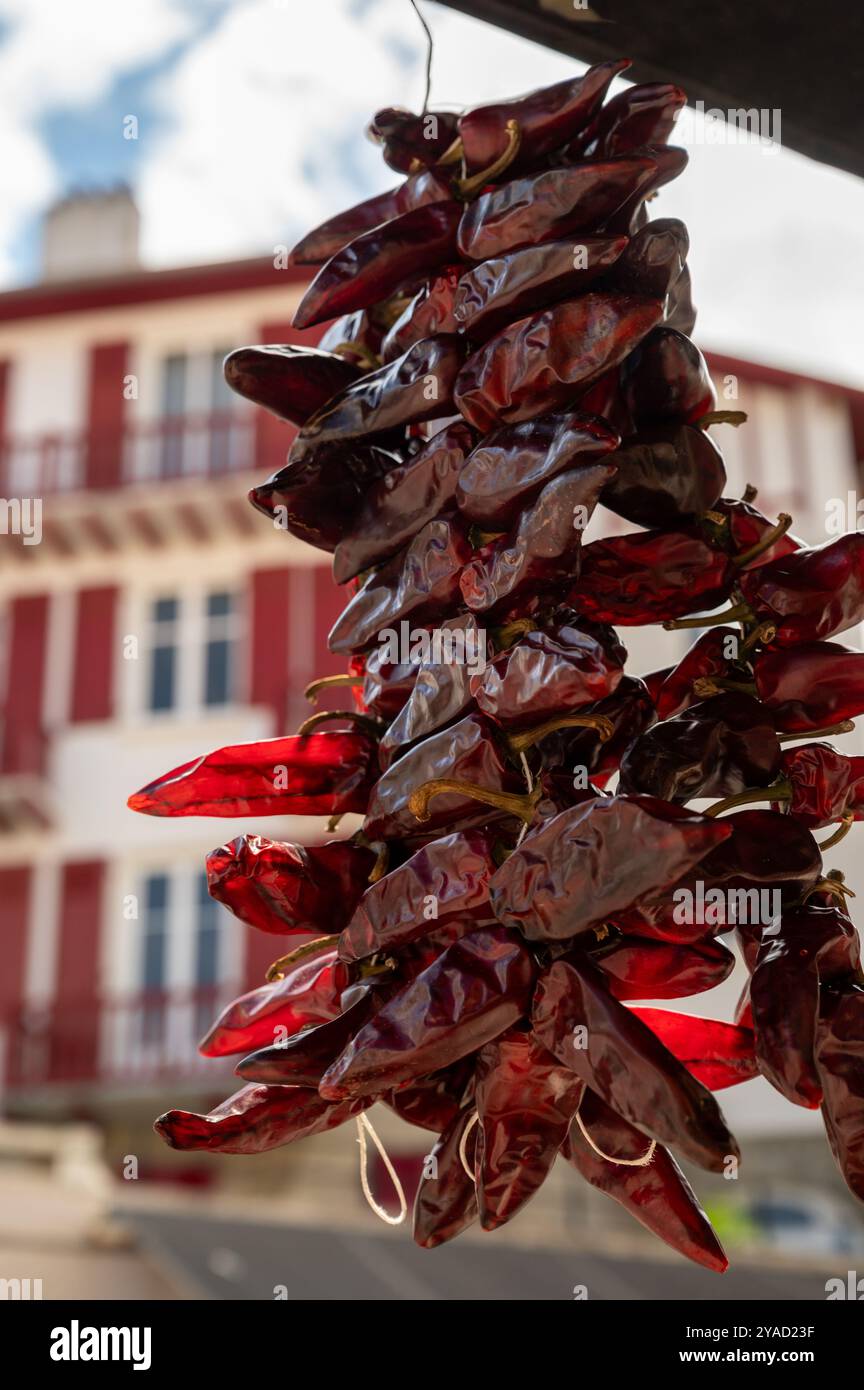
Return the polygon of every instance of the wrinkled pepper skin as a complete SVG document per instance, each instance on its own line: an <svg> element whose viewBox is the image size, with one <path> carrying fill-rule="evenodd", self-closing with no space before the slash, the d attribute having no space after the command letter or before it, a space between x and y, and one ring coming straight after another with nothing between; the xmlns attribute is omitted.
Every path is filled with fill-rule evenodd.
<svg viewBox="0 0 864 1390"><path fill-rule="evenodd" d="M748 1028L718 1020L644 1006L635 1006L632 1011L697 1080L710 1090L715 1091L753 1079L758 1074L753 1031Z"/></svg>
<svg viewBox="0 0 864 1390"><path fill-rule="evenodd" d="M478 1207L482 1229L493 1230L508 1222L527 1203L547 1178L566 1136L581 1095L582 1084L569 1068L563 1067L531 1033L513 1028L482 1047L477 1060L475 1099L478 1117L478 1140L476 1166Z"/></svg>
<svg viewBox="0 0 864 1390"><path fill-rule="evenodd" d="M377 641L379 633L385 629L397 630L402 619L411 619L412 628L430 623L453 607L460 593L460 577L472 552L465 525L458 519L439 518L427 523L403 550L370 575L363 586L348 603L329 634L328 643L332 653L348 653L362 651Z"/></svg>
<svg viewBox="0 0 864 1390"><path fill-rule="evenodd" d="M484 1045L526 1014L536 973L532 957L517 935L499 927L481 928L448 947L420 975L387 1002L346 1047L322 1078L319 1088L320 1096L332 1101L371 1095L448 1066Z"/></svg>
<svg viewBox="0 0 864 1390"><path fill-rule="evenodd" d="M418 278L453 260L457 253L457 233L462 215L461 205L450 200L417 207L361 234L335 254L319 270L294 314L294 327L303 329L358 309L363 309L390 295L413 277Z"/></svg>
<svg viewBox="0 0 864 1390"><path fill-rule="evenodd" d="M453 1065L409 1085L398 1087L383 1097L383 1103L403 1120L415 1126L441 1135L458 1117L467 1092L473 1091L474 1061L469 1056Z"/></svg>
<svg viewBox="0 0 864 1390"><path fill-rule="evenodd" d="M701 699L693 688L696 680L708 678L726 678L731 661L737 658L741 643L740 634L733 628L720 625L704 631L694 642L663 682L657 695L656 706L659 719L665 720L676 717Z"/></svg>
<svg viewBox="0 0 864 1390"><path fill-rule="evenodd" d="M488 434L466 459L457 483L457 506L465 518L489 531L501 531L519 521L521 511L532 502L547 483L572 467L602 459L618 448L620 436L595 417L579 413L562 412L499 428Z"/></svg>
<svg viewBox="0 0 864 1390"><path fill-rule="evenodd" d="M572 959L556 961L540 978L533 1003L532 1026L540 1041L616 1111L650 1137L679 1148L693 1162L712 1171L723 1172L729 1157L738 1155L737 1146L710 1091L700 1084L634 1013L609 995L600 973L585 959L576 966Z"/></svg>
<svg viewBox="0 0 864 1390"><path fill-rule="evenodd" d="M417 1192L413 1221L413 1239L421 1248L432 1249L456 1237L477 1220L478 1212L475 1183L463 1165L460 1152L463 1138L476 1113L472 1102L463 1108L441 1135L431 1151L428 1162L434 1176L424 1175ZM466 1152L470 1163L476 1139L471 1134L466 1143Z"/></svg>
<svg viewBox="0 0 864 1390"><path fill-rule="evenodd" d="M500 726L512 730L541 724L557 715L565 715L613 694L622 679L627 652L604 631L585 631L565 624L552 631L527 632L519 642L495 658L487 667L483 675L471 677L471 689L478 709Z"/></svg>
<svg viewBox="0 0 864 1390"><path fill-rule="evenodd" d="M588 386L629 354L662 316L663 302L631 296L592 292L520 319L492 337L481 349L468 358L455 381L454 396L456 406L469 423L484 434L502 423L514 423L566 407L578 389Z"/></svg>
<svg viewBox="0 0 864 1390"><path fill-rule="evenodd" d="M243 1088L206 1115L177 1110L168 1111L157 1119L153 1128L173 1148L185 1151L203 1151L236 1154L258 1154L334 1128L359 1114L371 1103L371 1099L354 1099L337 1103L327 1102L314 1090L303 1087L249 1085Z"/></svg>
<svg viewBox="0 0 864 1390"><path fill-rule="evenodd" d="M507 182L483 194L465 207L458 232L459 251L467 261L483 261L524 247L562 238L571 233L596 231L631 197L649 183L657 168L651 158L626 158L568 168L553 169Z"/></svg>
<svg viewBox="0 0 864 1390"><path fill-rule="evenodd" d="M489 633L479 627L476 616L467 614L441 623L442 641L441 660L422 661L405 705L380 740L378 748L379 762L382 772L419 740L455 722L475 708L470 686L473 673L484 668L486 661L494 656L495 649ZM449 631L454 634L452 641L462 640L466 656L473 656L473 661L449 661L444 646Z"/></svg>
<svg viewBox="0 0 864 1390"><path fill-rule="evenodd" d="M776 633L771 644L781 647L830 638L864 621L864 534L853 532L817 547L801 549L741 575L741 590L760 621L776 622Z"/></svg>
<svg viewBox="0 0 864 1390"><path fill-rule="evenodd" d="M456 294L461 266L448 268L417 292L388 331L381 344L381 357L384 364L401 356L418 341L441 334L455 334L462 325L455 315Z"/></svg>
<svg viewBox="0 0 864 1390"><path fill-rule="evenodd" d="M249 499L253 506L280 528L321 550L334 552L345 531L357 516L367 489L403 462L402 454L362 442L350 446L327 444L311 450L295 445L290 452L287 464L263 483L250 490Z"/></svg>
<svg viewBox="0 0 864 1390"><path fill-rule="evenodd" d="M390 662L384 646L368 651L363 658L354 658L363 660L363 680L360 713L365 712L384 721L392 720L399 714L410 697L419 667L415 662Z"/></svg>
<svg viewBox="0 0 864 1390"><path fill-rule="evenodd" d="M707 365L701 353L690 340L673 328L659 326L647 336L628 360L624 373L624 390L629 410L638 427L670 421L693 423L716 408L716 395Z"/></svg>
<svg viewBox="0 0 864 1390"><path fill-rule="evenodd" d="M864 988L859 982L838 990L826 989L823 993L815 1051L817 1068L823 1091L822 1115L830 1145L839 1169L850 1190L859 1200L864 1201Z"/></svg>
<svg viewBox="0 0 864 1390"><path fill-rule="evenodd" d="M582 1127L602 1152L626 1161L640 1158L646 1151L645 1135L618 1115L592 1091L586 1089L580 1108L579 1119L574 1121L562 1151L563 1155L591 1185L617 1201L644 1226L672 1248L701 1266L721 1274L728 1268L728 1260L692 1189L671 1154L661 1145L656 1146L650 1163L645 1166L626 1166L601 1157L586 1139Z"/></svg>
<svg viewBox="0 0 864 1390"><path fill-rule="evenodd" d="M405 862L368 887L339 939L338 954L343 961L358 961L379 951L396 949L458 919L467 933L482 924L495 922L489 902L489 884L494 868L492 853L496 837L485 831L477 829L454 833L421 847Z"/></svg>
<svg viewBox="0 0 864 1390"><path fill-rule="evenodd" d="M407 425L428 421L453 413L453 393L464 355L463 343L457 336L444 334L417 342L402 356L359 379L334 396L306 421L299 436L302 445L317 445L382 434Z"/></svg>
<svg viewBox="0 0 864 1390"><path fill-rule="evenodd" d="M622 292L664 300L679 280L684 270L689 249L689 238L685 225L677 219L668 218L649 221L633 235L609 275L609 284Z"/></svg>
<svg viewBox="0 0 864 1390"><path fill-rule="evenodd" d="M389 167L399 172L408 173L419 163L428 167L434 164L456 137L457 117L445 111L425 112L419 115L401 108L382 108L375 114L367 127L367 137L382 146L383 158Z"/></svg>
<svg viewBox="0 0 864 1390"><path fill-rule="evenodd" d="M730 554L745 552L758 545L774 523L749 502L739 499L720 498L711 509L714 515L722 519L723 530L718 533L718 541ZM775 560L804 548L804 542L794 536L789 530L741 566L744 572L761 568Z"/></svg>
<svg viewBox="0 0 864 1390"><path fill-rule="evenodd" d="M448 185L439 175L431 172L423 172L409 178L396 188L375 196L329 219L302 238L290 254L294 265L317 265L329 260L359 236L416 208L432 203L446 202L450 196Z"/></svg>
<svg viewBox="0 0 864 1390"><path fill-rule="evenodd" d="M551 767L563 765L573 769L584 768L598 786L602 786L619 767L622 755L635 737L654 722L656 716L653 702L644 681L624 674L614 694L597 703L591 710L591 714L602 715L611 722L613 729L612 737L603 742L595 730L575 728L554 733L543 740L540 751L545 765Z"/></svg>
<svg viewBox="0 0 864 1390"><path fill-rule="evenodd" d="M786 649L760 651L753 665L758 696L771 710L776 728L785 732L805 734L864 714L864 652L832 642L818 641L802 643Z"/></svg>
<svg viewBox="0 0 864 1390"><path fill-rule="evenodd" d="M308 1027L332 1020L341 1012L340 999L349 982L349 971L345 963L339 960L334 947L298 961L281 980L263 985L241 996L225 1008L198 1047L203 1056L219 1057L248 1052L273 1044L275 1039L285 1039Z"/></svg>
<svg viewBox="0 0 864 1390"><path fill-rule="evenodd" d="M362 733L327 731L225 747L186 763L153 782L128 798L129 809L156 816L330 815L365 811L375 772L375 744Z"/></svg>
<svg viewBox="0 0 864 1390"><path fill-rule="evenodd" d="M377 985L375 989L365 983L353 986L342 998L343 1010L333 1018L260 1048L242 1059L235 1069L237 1075L247 1082L317 1088L324 1074L337 1056L371 1017L383 998L394 991L389 980L386 986Z"/></svg>
<svg viewBox="0 0 864 1390"><path fill-rule="evenodd" d="M864 815L864 757L846 757L826 743L802 744L782 754L782 776L790 783L791 797L787 803L790 813L812 829L828 826L848 816L860 821Z"/></svg>
<svg viewBox="0 0 864 1390"><path fill-rule="evenodd" d="M706 432L690 426L662 424L643 427L637 436L625 441L613 457L618 472L604 491L602 503L617 514L638 525L648 527L672 527L693 522L717 502L726 483L726 470L720 451Z"/></svg>
<svg viewBox="0 0 864 1390"><path fill-rule="evenodd" d="M576 143L577 147L592 158L603 159L625 154L646 144L662 144L667 140L686 101L686 94L679 88L669 83L647 83L630 86L604 105Z"/></svg>
<svg viewBox="0 0 864 1390"><path fill-rule="evenodd" d="M226 383L240 395L256 404L264 407L282 419L301 425L332 396L355 381L360 374L359 368L337 354L303 346L270 344L238 348L226 356L223 369Z"/></svg>
<svg viewBox="0 0 864 1390"><path fill-rule="evenodd" d="M581 580L568 598L582 614L597 621L628 625L642 625L672 619L718 606L729 596L736 578L730 558L690 532L683 531L647 531L594 541L582 548Z"/></svg>
<svg viewBox="0 0 864 1390"><path fill-rule="evenodd" d="M243 835L209 853L205 862L209 894L246 924L273 935L330 934L339 920L346 921L368 885L368 876L375 862L375 853L350 841L335 841L317 847L275 841L259 835Z"/></svg>
<svg viewBox="0 0 864 1390"><path fill-rule="evenodd" d="M458 480L465 461L472 448L474 436L466 425L457 422L438 432L404 465L394 468L370 487L354 523L340 541L334 554L333 573L337 583L342 584L398 552L427 524L454 505Z"/></svg>
<svg viewBox="0 0 864 1390"><path fill-rule="evenodd" d="M589 288L614 265L628 244L627 236L607 237L597 236L583 237L576 243L572 237L527 247L483 261L461 277L454 304L454 318L472 340L482 341L512 322L560 300L569 299Z"/></svg>
<svg viewBox="0 0 864 1390"><path fill-rule="evenodd" d="M634 740L621 762L620 791L645 794L683 803L695 797L724 797L760 786L768 787L777 777L785 758L768 712L751 696L728 691L689 707L684 713L657 723Z"/></svg>
<svg viewBox="0 0 864 1390"><path fill-rule="evenodd" d="M629 935L619 937L610 947L604 942L588 952L606 977L610 993L620 1001L687 997L715 987L728 977L735 965L735 956L718 941L702 941L686 946Z"/></svg>

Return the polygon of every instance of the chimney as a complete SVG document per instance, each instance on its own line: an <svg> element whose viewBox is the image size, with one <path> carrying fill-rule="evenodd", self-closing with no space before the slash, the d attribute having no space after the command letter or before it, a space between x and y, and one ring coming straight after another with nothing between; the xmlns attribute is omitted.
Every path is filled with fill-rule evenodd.
<svg viewBox="0 0 864 1390"><path fill-rule="evenodd" d="M139 213L129 187L122 185L108 190L94 191L75 191L49 208L44 218L42 246L42 278L46 281L81 279L116 274L139 267Z"/></svg>

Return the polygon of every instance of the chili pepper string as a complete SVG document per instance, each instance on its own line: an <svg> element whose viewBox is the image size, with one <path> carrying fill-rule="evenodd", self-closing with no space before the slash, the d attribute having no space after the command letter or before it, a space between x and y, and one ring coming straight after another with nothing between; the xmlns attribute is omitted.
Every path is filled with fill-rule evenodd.
<svg viewBox="0 0 864 1390"><path fill-rule="evenodd" d="M520 759L527 785L527 795L530 797L534 790L534 782L524 751L520 755ZM523 824L516 842L516 849L520 846L529 828L529 822L525 821Z"/></svg>
<svg viewBox="0 0 864 1390"><path fill-rule="evenodd" d="M396 1226L403 1223L407 1214L407 1204L403 1187L387 1152L379 1136L365 1113L356 1116L357 1140L360 1150L360 1179L364 1196L373 1212L385 1223ZM368 1154L366 1142L367 1131L378 1151L399 1200L400 1210L398 1217L391 1215L376 1201L369 1185L368 1176Z"/></svg>
<svg viewBox="0 0 864 1390"><path fill-rule="evenodd" d="M427 51L425 73L425 92L421 115L425 114L429 103L431 88L431 75L434 41L429 25L419 8L417 0L409 0L425 33L427 42Z"/></svg>
<svg viewBox="0 0 864 1390"><path fill-rule="evenodd" d="M459 1156L463 1169L472 1182L476 1183L476 1173L469 1165L467 1159L467 1141L470 1134L474 1127L478 1122L479 1116L476 1109L465 1127L459 1145Z"/></svg>
<svg viewBox="0 0 864 1390"><path fill-rule="evenodd" d="M583 1091L574 1114L574 1118L582 1135L589 1146L599 1157L606 1161L619 1166L640 1167L647 1167L652 1162L657 1146L657 1140L651 1140L644 1155L634 1159L625 1159L611 1155L600 1149L591 1136L581 1116L581 1105L584 1095Z"/></svg>

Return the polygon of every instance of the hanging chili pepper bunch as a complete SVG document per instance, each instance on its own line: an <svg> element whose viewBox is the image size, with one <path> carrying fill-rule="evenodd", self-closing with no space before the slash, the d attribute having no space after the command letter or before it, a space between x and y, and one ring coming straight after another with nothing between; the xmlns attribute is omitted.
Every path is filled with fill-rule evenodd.
<svg viewBox="0 0 864 1390"><path fill-rule="evenodd" d="M351 687L353 709L313 715L295 735L220 750L169 773L130 798L133 809L156 815L292 815L365 817L354 836L303 847L248 833L208 856L210 892L246 924L301 945L276 961L263 984L228 1007L200 1046L206 1056L238 1055L243 1088L207 1116L171 1110L156 1127L175 1148L253 1154L356 1119L376 1100L437 1136L416 1201L414 1239L435 1247L477 1221L492 1230L521 1210L560 1156L675 1249L715 1271L727 1260L671 1149L710 1171L727 1172L739 1154L713 1093L763 1073L792 1103L822 1108L832 1149L852 1191L864 1199L864 983L840 874L824 872L814 828L849 825L864 814L864 760L841 756L822 738L864 712L864 655L829 640L864 618L864 537L853 534L811 550L745 499L725 499L723 456L706 430L721 418L705 363L693 343L686 229L676 219L650 220L648 201L687 161L667 140L685 95L664 83L635 86L604 102L620 61L520 99L452 114L379 111L369 129L402 183L316 228L294 250L295 263L319 267L295 315L299 329L330 322L317 347L251 346L230 354L225 373L236 390L300 428L283 468L251 494L256 507L333 558L335 577L351 594L329 638L347 672L314 684ZM656 623L706 629L675 668L634 678L614 627ZM695 995L726 979L735 959L720 937L736 929L751 974L735 1023L630 1003ZM583 545L584 526L600 504L641 529ZM780 908L755 925L728 904L769 889ZM680 901L708 893L714 912L681 914ZM385 649L383 637L408 629L409 651ZM706 814L686 803L720 797Z"/></svg>

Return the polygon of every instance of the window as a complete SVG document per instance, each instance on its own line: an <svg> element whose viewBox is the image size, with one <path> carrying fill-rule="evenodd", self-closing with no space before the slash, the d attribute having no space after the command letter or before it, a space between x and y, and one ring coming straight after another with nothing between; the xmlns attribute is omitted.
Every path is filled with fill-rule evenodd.
<svg viewBox="0 0 864 1390"><path fill-rule="evenodd" d="M228 590L220 589L196 594L159 596L149 603L149 654L145 708L154 714L180 710L190 713L206 708L217 708L231 703L237 695L237 656L242 617L237 595Z"/></svg>
<svg viewBox="0 0 864 1390"><path fill-rule="evenodd" d="M183 419L186 409L187 358L181 355L173 355L163 359L162 370L161 411L163 419L163 428L161 439L160 476L164 478L179 476L183 471L184 437Z"/></svg>
<svg viewBox="0 0 864 1390"><path fill-rule="evenodd" d="M177 684L179 603L176 597L163 597L155 600L151 606L151 634L148 709L154 712L174 709L177 699Z"/></svg>
<svg viewBox="0 0 864 1390"><path fill-rule="evenodd" d="M170 880L166 874L152 874L145 879L143 899L144 903L143 930L141 942L140 980L145 1002L141 1020L141 1037L144 1044L157 1043L162 1039L165 1021L165 1007L162 995L166 984L168 969L167 951L170 916Z"/></svg>
<svg viewBox="0 0 864 1390"><path fill-rule="evenodd" d="M224 474L230 470L233 456L238 450L237 416L243 412L243 403L224 380L223 361L230 349L218 348L193 354L173 353L161 359L160 426L158 438L157 472L160 477L169 478L187 474Z"/></svg>
<svg viewBox="0 0 864 1390"><path fill-rule="evenodd" d="M219 904L209 895L206 873L201 873L198 878L198 892L194 971L196 984L204 987L216 985L220 978L220 922L224 914Z"/></svg>

